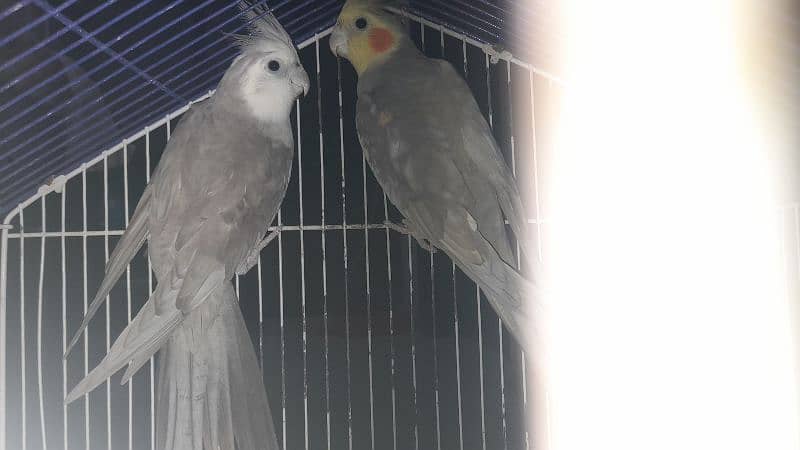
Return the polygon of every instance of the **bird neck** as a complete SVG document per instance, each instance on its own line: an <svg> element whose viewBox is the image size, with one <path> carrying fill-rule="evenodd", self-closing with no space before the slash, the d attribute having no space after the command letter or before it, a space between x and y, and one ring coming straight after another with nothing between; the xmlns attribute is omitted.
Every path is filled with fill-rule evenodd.
<svg viewBox="0 0 800 450"><path fill-rule="evenodd" d="M351 62L359 76L361 76L370 71L378 69L394 59L408 55L419 54L419 51L407 35L401 35L393 45L384 52L380 53L371 52L368 56L362 57L351 57Z"/></svg>
<svg viewBox="0 0 800 450"><path fill-rule="evenodd" d="M386 83L397 82L397 77L389 77L386 73L401 76L407 71L419 67L420 63L426 58L409 39L406 45L402 45L395 50L391 57L372 65L359 74L357 91L359 95L364 92L376 89Z"/></svg>
<svg viewBox="0 0 800 450"><path fill-rule="evenodd" d="M252 97L244 98L240 95L230 95L229 93L217 91L211 98L212 104L215 111L219 113L220 117L236 121L241 124L266 133L268 130L285 129L291 130L289 118L291 111L291 106L287 107L285 111L283 111L275 105L266 105L253 99Z"/></svg>

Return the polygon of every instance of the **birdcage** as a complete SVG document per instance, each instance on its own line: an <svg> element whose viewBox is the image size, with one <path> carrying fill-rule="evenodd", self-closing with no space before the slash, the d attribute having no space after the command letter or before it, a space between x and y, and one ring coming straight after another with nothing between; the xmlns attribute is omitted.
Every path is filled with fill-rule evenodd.
<svg viewBox="0 0 800 450"><path fill-rule="evenodd" d="M71 356L62 358L68 338L75 331L104 273L104 264L122 234L176 123L193 102L207 98L237 51L224 34L237 32L246 24L233 0L97 2L22 0L0 10L1 97L0 209L3 213L0 305L0 449L154 449L154 360L142 368L128 385L120 385L116 376L76 403L64 406L64 394L94 366L145 301L155 285L145 248L137 255ZM526 387L526 358L472 282L442 253L423 250L413 239L389 229L385 222L401 220L365 164L354 127L356 78L353 69L330 53L326 37L343 1L298 1L268 2L298 44L313 87L293 111L296 153L290 187L275 226L281 226L280 236L262 252L257 266L234 284L257 353L282 448L331 449L525 449L532 442L525 418L533 394ZM546 24L546 10L524 11L525 27L512 33L509 1L416 1L407 13L413 39L429 55L445 58L464 74L518 178L537 188L537 168L549 144L546 124L562 82L528 57L518 57L500 47L532 39L531 27ZM536 189L530 203L532 230L539 231Z"/></svg>
<svg viewBox="0 0 800 450"><path fill-rule="evenodd" d="M64 394L98 362L154 289L146 247L137 255L70 357L61 357L104 273L105 263L124 230L175 125L192 103L208 97L237 51L225 34L240 32L246 24L234 0L84 1L18 0L0 6L0 211L3 215L0 255L0 449L155 449L155 358L123 386L116 375L84 398L65 407ZM242 310L258 355L278 437L283 449L528 449L536 441L526 419L539 392L528 389L528 361L477 288L443 253L424 250L413 239L386 226L402 218L383 194L362 155L355 128L356 77L350 65L337 60L328 49L328 34L343 1L278 0L267 2L295 40L311 81L310 93L298 101L292 117L297 150L289 190L273 228L280 226L279 237L262 252L255 268L234 281ZM419 0L406 11L413 40L426 54L447 59L464 75L521 185L527 188L531 231L540 258L548 259L540 243L547 224L541 216L541 190L552 148L552 123L563 87L549 40L557 38L548 1ZM786 291L797 293L800 268L800 209L792 204L779 210Z"/></svg>

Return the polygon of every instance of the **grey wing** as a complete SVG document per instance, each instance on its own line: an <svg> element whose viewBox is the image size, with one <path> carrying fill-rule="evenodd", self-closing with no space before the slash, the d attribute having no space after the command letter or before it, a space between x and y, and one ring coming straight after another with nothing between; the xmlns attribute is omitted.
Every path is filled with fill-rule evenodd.
<svg viewBox="0 0 800 450"><path fill-rule="evenodd" d="M444 217L435 205L443 203L441 196L446 196L446 183L441 183L446 168L451 170L455 168L445 160L435 161L436 157L424 149L434 146L428 142L422 149L414 145L428 140L425 135L435 133L434 129L421 129L407 119L408 112L400 105L394 105L385 95L377 96L362 94L358 98L357 121L359 138L367 160L371 168L386 194L408 220L412 221L426 239L433 240L441 238L444 233ZM390 115L391 123L383 124Z"/></svg>
<svg viewBox="0 0 800 450"><path fill-rule="evenodd" d="M151 195L150 189L146 189L126 230L113 252L108 261L104 278L87 310L81 323L66 349L65 357L70 353L94 315L102 305L118 280L147 238L148 234L148 214Z"/></svg>
<svg viewBox="0 0 800 450"><path fill-rule="evenodd" d="M494 189L501 208L519 242L522 249L530 258L531 254L526 239L527 222L528 218L513 174L503 157L494 138L492 131L465 82L449 63L442 61L438 61L440 68L443 86L451 86L450 93L463 121L461 132L463 143L462 149L466 157L472 160Z"/></svg>
<svg viewBox="0 0 800 450"><path fill-rule="evenodd" d="M445 84L453 82L442 77L437 62L431 61L432 65L423 70L412 70L402 73L400 82L369 92L360 92L357 118L359 134L367 158L383 188L401 212L435 242L444 236L447 222L466 223L465 212L475 221L479 232L495 249L502 258L510 263L513 259L505 228L497 180L503 176L495 173L499 169L482 167L471 154L477 152L496 152L496 147L485 147L470 151L464 147L481 144L465 142L464 128L471 125L465 116L464 100L453 94ZM463 256L467 259L474 248L471 236L464 241ZM409 98L408 92L416 93L412 102ZM469 93L467 100L475 103Z"/></svg>
<svg viewBox="0 0 800 450"><path fill-rule="evenodd" d="M175 170L160 183L154 194L151 246L155 259L162 259L160 271L168 278L181 280L181 291L175 300L179 309L193 309L222 281L232 278L236 268L263 234L279 205L288 182L289 168L275 166L275 161L265 161L263 136L230 131L230 136L236 135L237 154L232 156L225 136L201 136L188 138L196 149L191 155L175 159ZM250 156L242 147L257 148Z"/></svg>
<svg viewBox="0 0 800 450"><path fill-rule="evenodd" d="M128 227L110 257L106 267L106 274L81 323L66 349L65 356L68 355L93 317L100 308L117 281L150 234L153 217L159 211L163 212L167 210L174 190L174 179L170 175L175 172L176 160L180 158L181 150L173 150L185 147L187 138L192 134L182 131L193 127L189 126L182 126L177 129L175 134L166 147L160 163L154 172L150 183L145 190L129 223ZM195 113L204 105L199 104L188 110L181 122L191 123L198 120ZM161 195L155 196L152 192L161 190ZM170 191L165 195L164 190Z"/></svg>

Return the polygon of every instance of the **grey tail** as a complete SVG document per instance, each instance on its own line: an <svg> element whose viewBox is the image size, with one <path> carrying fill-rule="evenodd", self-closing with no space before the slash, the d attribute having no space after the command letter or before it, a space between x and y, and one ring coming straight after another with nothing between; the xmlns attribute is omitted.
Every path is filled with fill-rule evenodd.
<svg viewBox="0 0 800 450"><path fill-rule="evenodd" d="M68 356L74 346L78 341L93 316L101 306L118 280L147 238L148 234L148 213L151 188L146 189L126 230L110 257L106 267L106 274L79 327L66 349L64 357Z"/></svg>
<svg viewBox="0 0 800 450"><path fill-rule="evenodd" d="M67 404L85 395L114 374L124 366L130 366L123 379L123 383L166 342L173 331L179 326L183 319L182 313L176 309L168 310L158 314L155 305L157 300L162 294L163 289L157 288L149 300L142 308L134 319L125 329L116 340L101 363L90 372L67 396L65 400Z"/></svg>
<svg viewBox="0 0 800 450"><path fill-rule="evenodd" d="M157 428L157 450L275 450L279 448L258 362L232 287L228 282L187 317L160 352L156 410Z"/></svg>
<svg viewBox="0 0 800 450"><path fill-rule="evenodd" d="M452 258L462 270L481 288L490 304L502 321L507 330L511 333L526 352L531 353L536 343L541 341L542 336L539 330L535 329L534 324L543 322L546 311L543 305L545 292L536 285L524 277L513 267L504 261L487 242L482 253L483 264L460 263L458 258Z"/></svg>

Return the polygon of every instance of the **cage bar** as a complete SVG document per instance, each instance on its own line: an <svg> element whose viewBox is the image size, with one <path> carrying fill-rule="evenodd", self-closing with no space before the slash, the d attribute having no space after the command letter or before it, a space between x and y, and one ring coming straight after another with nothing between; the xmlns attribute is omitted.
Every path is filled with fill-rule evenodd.
<svg viewBox="0 0 800 450"><path fill-rule="evenodd" d="M43 375L42 364L42 318L43 296L45 253L45 238L40 238L40 261L38 289L37 322L37 372L38 392L39 412L43 450L47 449L45 414L44 403ZM40 201L41 209L41 219L42 229L44 230L46 226L46 204L44 196Z"/></svg>

